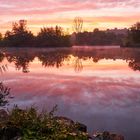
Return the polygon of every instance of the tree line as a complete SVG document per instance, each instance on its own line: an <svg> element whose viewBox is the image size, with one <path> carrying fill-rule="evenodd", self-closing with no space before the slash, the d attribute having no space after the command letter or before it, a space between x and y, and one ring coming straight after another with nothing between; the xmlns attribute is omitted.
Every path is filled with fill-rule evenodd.
<svg viewBox="0 0 140 140"><path fill-rule="evenodd" d="M1 34L0 35L0 44L1 46L14 47L67 47L71 46L70 39L70 35L65 35L63 30L62 28L58 26L54 27L47 27L41 28L40 32L36 35L38 36L34 36L32 32L27 29L27 21L25 20L21 20L17 23L18 22L13 23L11 31L7 31L4 36L3 38Z"/></svg>
<svg viewBox="0 0 140 140"><path fill-rule="evenodd" d="M98 45L121 45L121 44L125 38L127 36L124 34L116 34L112 32L102 31L97 28L92 32L86 32L88 31L77 33L76 36L76 45L93 45L91 46Z"/></svg>
<svg viewBox="0 0 140 140"><path fill-rule="evenodd" d="M11 31L7 31L3 37L1 33L0 36L0 46L13 47L69 47L73 45L120 45L126 47L140 47L140 23L138 22L128 29L126 34L120 34L122 33L117 34L114 32L106 30L106 31L99 30L98 28L94 29L91 33L86 31L82 32L83 20L80 18L75 18L74 21L74 32L70 35L64 33L63 28L58 26L52 27L43 27L36 36L27 28L27 21L25 20L21 20L17 23L18 22L13 23Z"/></svg>

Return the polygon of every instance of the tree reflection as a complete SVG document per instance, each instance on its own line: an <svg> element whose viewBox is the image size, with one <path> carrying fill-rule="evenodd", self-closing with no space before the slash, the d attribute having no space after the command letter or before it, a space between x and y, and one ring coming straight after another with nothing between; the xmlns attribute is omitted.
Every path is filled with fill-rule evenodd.
<svg viewBox="0 0 140 140"><path fill-rule="evenodd" d="M129 65L132 69L136 71L137 70L139 70L140 72L140 62L132 61L128 63L130 64Z"/></svg>
<svg viewBox="0 0 140 140"><path fill-rule="evenodd" d="M8 65L6 63L5 65L1 65L0 68L0 73L6 72L8 69Z"/></svg>
<svg viewBox="0 0 140 140"><path fill-rule="evenodd" d="M101 60L105 59L108 60L110 59L115 61L116 59L127 60L125 61L129 64L127 65L134 70L139 70L140 72L140 57L139 59L140 54L140 50L136 49L133 49L133 52L130 48L128 49L95 49L91 50L69 49L53 49L42 51L31 51L27 50L23 52L21 51L14 51L0 52L0 62L3 62L5 59L6 58L9 63L14 63L16 69L18 70L22 70L23 73L27 73L30 72L30 68L29 64L34 61L35 58L39 58L38 59L42 64L43 67L54 67L59 68L63 66L65 64L70 64L74 56L74 68L75 72L81 72L83 69L83 61L89 60L90 62L92 59L93 63L97 63Z"/></svg>
<svg viewBox="0 0 140 140"><path fill-rule="evenodd" d="M3 61L5 57L4 53L0 52L0 62L2 62Z"/></svg>
<svg viewBox="0 0 140 140"><path fill-rule="evenodd" d="M0 73L1 73L5 72L8 68L8 65L6 64L2 65L4 64L1 64L0 67ZM0 52L0 63L2 63L4 59L5 57L4 53Z"/></svg>
<svg viewBox="0 0 140 140"><path fill-rule="evenodd" d="M19 53L15 54L10 54L6 56L9 63L14 63L15 64L15 68L18 70L21 70L21 68L23 73L28 73L29 71L29 63L33 61L34 60L34 56L32 57L33 56L29 54L31 53L24 53L20 54Z"/></svg>
<svg viewBox="0 0 140 140"><path fill-rule="evenodd" d="M79 72L83 70L82 60L81 59L77 57L75 60L75 72Z"/></svg>
<svg viewBox="0 0 140 140"><path fill-rule="evenodd" d="M62 66L64 61L67 59L68 61L69 57L69 52L67 51L62 51L64 52L59 51L55 52L56 51L53 51L49 52L43 52L42 54L42 52L37 55L38 59L42 62L42 66L47 67L51 67L49 66L53 67L57 67L58 68Z"/></svg>
<svg viewBox="0 0 140 140"><path fill-rule="evenodd" d="M129 67L133 69L134 71L138 71L136 70L140 71L140 58L136 58L134 59L129 61Z"/></svg>

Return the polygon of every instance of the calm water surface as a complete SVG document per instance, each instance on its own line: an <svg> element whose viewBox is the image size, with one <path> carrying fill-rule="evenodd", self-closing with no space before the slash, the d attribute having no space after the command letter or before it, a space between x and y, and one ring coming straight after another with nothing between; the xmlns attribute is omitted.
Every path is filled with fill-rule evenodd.
<svg viewBox="0 0 140 140"><path fill-rule="evenodd" d="M91 47L81 48L76 47L69 49L65 48L57 49L0 49L0 65L6 65L8 69L4 72L1 71L0 80L2 81L11 88L11 94L15 97L10 102L10 106L17 104L22 107L33 105L37 106L39 109L44 108L51 109L56 103L58 106L58 110L56 114L68 117L76 121L80 121L88 126L89 132L106 130L124 135L126 140L135 140L140 138L140 49L103 48L89 48Z"/></svg>

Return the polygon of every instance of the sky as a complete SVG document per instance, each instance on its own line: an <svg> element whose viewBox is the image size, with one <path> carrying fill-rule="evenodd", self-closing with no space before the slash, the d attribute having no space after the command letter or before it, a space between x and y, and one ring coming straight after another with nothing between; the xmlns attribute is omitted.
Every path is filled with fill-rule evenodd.
<svg viewBox="0 0 140 140"><path fill-rule="evenodd" d="M84 23L83 26L83 31L88 30L86 31L91 31L95 28L98 28L103 30L109 28L115 28L113 27L122 28L129 27L138 21L140 21L140 0L0 0L0 32L3 33L7 30L10 30L12 26L12 22L19 21L17 20L23 19L27 20L28 26L28 27L33 33L37 33L40 29L41 27L52 26L58 25L63 27L64 28L66 32L72 32L73 24L73 20L75 17L79 17L83 18Z"/></svg>

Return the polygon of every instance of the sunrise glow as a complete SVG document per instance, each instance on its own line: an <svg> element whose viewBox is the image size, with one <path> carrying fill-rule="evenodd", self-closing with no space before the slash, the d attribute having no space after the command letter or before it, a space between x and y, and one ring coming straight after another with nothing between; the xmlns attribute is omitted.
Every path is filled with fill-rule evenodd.
<svg viewBox="0 0 140 140"><path fill-rule="evenodd" d="M33 31L31 32L37 33L40 29L41 27L46 26L53 26L58 25L62 26L65 30L71 32L72 30L72 25L74 17L78 16L82 17L84 21L84 25L83 30L91 31L95 28L105 29L110 28L122 28L129 27L140 19L140 11L139 7L140 5L140 1L138 0L83 0L30 0L0 0L0 29L3 34L6 30L12 29L11 28L11 23L15 21L17 21L21 19L26 19L28 22L28 28Z"/></svg>

